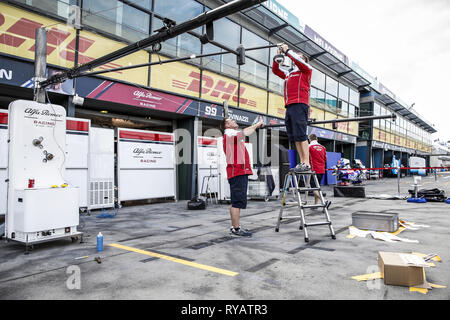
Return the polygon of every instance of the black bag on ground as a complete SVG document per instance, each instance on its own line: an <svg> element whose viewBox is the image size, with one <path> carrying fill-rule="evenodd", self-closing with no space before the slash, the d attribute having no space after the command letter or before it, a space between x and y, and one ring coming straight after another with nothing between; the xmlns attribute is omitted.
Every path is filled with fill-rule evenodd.
<svg viewBox="0 0 450 320"><path fill-rule="evenodd" d="M206 208L206 202L202 199L201 199L196 196L197 197L195 197L187 203L188 210L205 210Z"/></svg>
<svg viewBox="0 0 450 320"><path fill-rule="evenodd" d="M432 202L445 202L446 200L445 192L446 191L435 188L433 189L420 189L417 194L418 199L424 197L427 201ZM408 191L411 195L411 197L415 197L415 193L414 190L408 190Z"/></svg>

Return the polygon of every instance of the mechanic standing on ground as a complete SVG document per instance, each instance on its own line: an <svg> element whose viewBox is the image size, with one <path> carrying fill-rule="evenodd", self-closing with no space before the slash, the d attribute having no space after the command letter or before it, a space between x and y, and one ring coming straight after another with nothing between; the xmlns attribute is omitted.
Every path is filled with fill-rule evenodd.
<svg viewBox="0 0 450 320"><path fill-rule="evenodd" d="M278 62L274 60L272 68L273 73L284 80L284 95L286 111L286 117L285 119L287 132L290 142L294 142L301 161L293 170L298 173L310 171L309 152L307 129L309 110L309 97L312 72L312 67L307 63L308 59L305 55L296 53L289 49L286 44L282 44L279 48L278 54L283 54L291 59L294 65L288 70L281 68Z"/></svg>
<svg viewBox="0 0 450 320"><path fill-rule="evenodd" d="M227 177L230 185L231 201L230 211L231 223L230 233L237 236L242 236L249 237L253 234L246 229L242 229L239 222L241 209L246 209L247 201L248 176L253 174L251 167L250 158L245 146L245 136L250 136L255 130L264 126L264 122L261 121L254 125L240 131L236 121L226 117L223 124L224 130L223 143L223 147L227 163Z"/></svg>
<svg viewBox="0 0 450 320"><path fill-rule="evenodd" d="M326 171L326 167L327 155L326 148L320 144L317 140L317 136L315 134L311 134L309 137L310 144L309 145L310 160L311 166L311 170L316 173L317 179L320 184ZM314 191L315 204L318 204L320 199L319 193L318 191ZM321 186L315 186L315 180L311 177L311 188L317 188Z"/></svg>

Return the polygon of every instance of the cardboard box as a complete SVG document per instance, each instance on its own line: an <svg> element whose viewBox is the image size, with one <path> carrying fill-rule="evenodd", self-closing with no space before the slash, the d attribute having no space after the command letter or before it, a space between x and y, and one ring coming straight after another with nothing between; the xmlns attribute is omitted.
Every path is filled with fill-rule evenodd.
<svg viewBox="0 0 450 320"><path fill-rule="evenodd" d="M419 287L421 286L428 287L428 284L426 280L424 268L428 266L422 257L406 253L382 252L378 252L378 261L381 274L384 279L384 283L388 285L392 285L414 287Z"/></svg>

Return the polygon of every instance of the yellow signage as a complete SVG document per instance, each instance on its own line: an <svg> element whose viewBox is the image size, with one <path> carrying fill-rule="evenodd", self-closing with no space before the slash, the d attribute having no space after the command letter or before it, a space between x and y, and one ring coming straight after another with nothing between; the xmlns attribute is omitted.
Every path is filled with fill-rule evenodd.
<svg viewBox="0 0 450 320"><path fill-rule="evenodd" d="M349 122L339 122L337 123L336 124L336 131L344 133L347 133L349 129ZM344 119L345 117L338 116L338 119Z"/></svg>
<svg viewBox="0 0 450 320"><path fill-rule="evenodd" d="M284 103L284 97L281 96L276 94L270 93L269 93L268 114L279 118L285 118L286 111Z"/></svg>
<svg viewBox="0 0 450 320"><path fill-rule="evenodd" d="M348 134L358 136L359 134L359 123L357 122L349 122Z"/></svg>
<svg viewBox="0 0 450 320"><path fill-rule="evenodd" d="M42 27L47 27L47 63L70 69L74 66L76 53L76 32L74 28L70 27L63 23L1 3L0 4L0 52L32 60L34 60L35 38L35 29ZM126 44L111 40L90 32L85 31L81 31L79 39L78 58L78 64L84 64L105 55L110 52L117 50L126 46ZM147 86L148 73L147 68L140 68L127 71L113 72L104 74L105 77L131 82ZM136 53L106 64L94 70L96 71L103 70L148 62L149 58L149 54L143 50Z"/></svg>
<svg viewBox="0 0 450 320"><path fill-rule="evenodd" d="M241 108L261 113L267 113L267 91L245 84L239 83L235 80L226 77L206 70L201 73L200 69L187 64L177 62L168 64L151 66L151 87L190 96L197 97L222 104L224 101L228 101L230 106L239 106ZM152 55L152 61L158 61L158 55ZM162 61L167 58L161 57Z"/></svg>
<svg viewBox="0 0 450 320"><path fill-rule="evenodd" d="M154 88L199 98L200 94L200 69L180 62L175 62L159 65L153 65L151 68L151 87ZM168 58L156 55L152 55L152 62L159 61L158 59L167 60ZM222 103L223 101L212 100Z"/></svg>
<svg viewBox="0 0 450 320"><path fill-rule="evenodd" d="M267 100L268 98L267 91L246 84L240 83L240 108L246 109L255 112L267 114Z"/></svg>
<svg viewBox="0 0 450 320"><path fill-rule="evenodd" d="M329 112L324 111L325 119L326 120L333 120L337 118L338 117L334 114ZM324 127L325 128L332 130L333 130L333 127L331 123L327 123L329 124L325 124Z"/></svg>
<svg viewBox="0 0 450 320"><path fill-rule="evenodd" d="M87 31L81 31L79 41L79 64L84 64L92 60L103 56L110 52L116 51L126 46L126 44L108 39ZM121 80L146 86L148 82L148 67L142 67L144 68L133 69L102 74L102 76L114 79ZM95 69L94 71L104 70L146 63L149 62L149 52L142 50L139 51L108 63Z"/></svg>
<svg viewBox="0 0 450 320"><path fill-rule="evenodd" d="M76 34L75 29L70 27L63 23L32 13L17 8L0 2L0 52L11 55L34 60L35 52L35 29L48 26L47 43L47 63L63 67L70 68L74 66L75 56L75 42Z"/></svg>
<svg viewBox="0 0 450 320"><path fill-rule="evenodd" d="M325 112L322 110L314 107L310 107L309 113L309 117L310 119L314 119L318 121L323 121L325 118ZM324 124L320 124L319 125L315 125L313 126L325 128L324 127Z"/></svg>

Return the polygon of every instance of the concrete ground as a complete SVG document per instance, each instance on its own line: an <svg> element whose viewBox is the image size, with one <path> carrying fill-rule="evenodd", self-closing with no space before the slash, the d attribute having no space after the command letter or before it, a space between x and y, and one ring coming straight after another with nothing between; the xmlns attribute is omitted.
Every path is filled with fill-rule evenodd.
<svg viewBox="0 0 450 320"><path fill-rule="evenodd" d="M338 240L331 240L327 226L309 228L311 242L306 244L297 218L284 218L279 234L274 231L280 201L250 201L248 209L242 212L241 224L255 233L252 238L236 238L229 235L228 205L209 205L206 211L186 211L186 200L175 203L163 203L121 208L114 219L98 219L95 211L82 221L85 243L63 240L37 245L30 255L24 255L24 246L15 243L0 241L0 299L162 299L190 300L217 299L274 299L278 300L355 299L373 300L392 299L425 300L450 299L450 205L443 203L411 204L406 201L346 198L333 198L332 187L324 187L332 203L330 211ZM377 271L377 251L437 253L443 260L434 267L425 269L428 282L449 286L445 289L433 289L426 295L409 291L408 287L386 286L381 280L358 282L350 277ZM377 212L390 211L400 213L401 219L431 226L416 231L406 230L398 236L419 241L419 243L389 243L367 238L347 239L348 229L352 222L351 213L368 210ZM379 181L369 181L366 185L366 194L397 194L396 178ZM432 176L424 178L422 182L424 188L442 188L450 197L450 175L443 175L435 182ZM101 231L104 236L104 252L96 254L96 234ZM402 178L401 191L404 196L412 183L412 178ZM309 221L318 221L321 212L309 216ZM153 256L128 250L135 249L152 252ZM109 244L117 244L131 249L114 248ZM101 265L93 260L97 256L101 257ZM86 255L86 259L74 260ZM229 275L227 271L238 273ZM288 213L295 214L292 208Z"/></svg>

